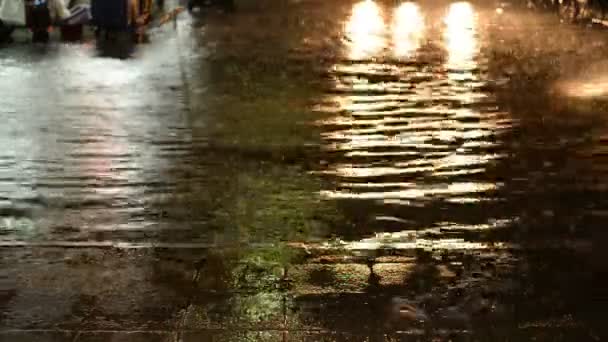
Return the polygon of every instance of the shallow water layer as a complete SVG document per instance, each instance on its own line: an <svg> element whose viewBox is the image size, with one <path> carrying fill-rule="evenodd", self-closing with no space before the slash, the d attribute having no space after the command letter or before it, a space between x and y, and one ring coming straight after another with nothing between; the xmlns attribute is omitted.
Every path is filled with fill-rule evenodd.
<svg viewBox="0 0 608 342"><path fill-rule="evenodd" d="M34 46L19 42L0 51L0 195L0 304L1 334L48 334L68 339L149 338L215 339L241 341L396 340L425 335L488 339L548 337L594 339L601 333L601 286L596 276L606 270L601 250L593 245L605 240L604 174L607 31L561 22L557 14L527 9L513 3L474 2L310 1L242 1L233 15L209 9L151 31L150 44L132 47L121 39L102 45L91 42Z"/></svg>

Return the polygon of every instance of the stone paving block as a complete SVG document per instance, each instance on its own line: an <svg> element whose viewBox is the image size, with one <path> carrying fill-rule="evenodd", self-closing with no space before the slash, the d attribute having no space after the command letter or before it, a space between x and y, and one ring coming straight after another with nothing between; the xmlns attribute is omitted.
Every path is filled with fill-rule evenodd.
<svg viewBox="0 0 608 342"><path fill-rule="evenodd" d="M209 253L204 260L199 263L199 272L195 282L196 291L200 293L203 292L224 292L228 291L239 292L250 292L271 291L277 289L279 280L283 273L283 269L278 265L270 263L239 262L237 251L232 251L228 250L221 253Z"/></svg>
<svg viewBox="0 0 608 342"><path fill-rule="evenodd" d="M70 332L53 332L51 331L47 332L25 331L0 331L0 342L72 342L74 338L75 334Z"/></svg>
<svg viewBox="0 0 608 342"><path fill-rule="evenodd" d="M75 309L74 303L80 300L78 287L66 277L70 272L70 266L59 262L63 257L56 253L39 253L34 250L10 249L0 249L0 276L3 280L0 284L0 329L14 330L34 330L70 329L78 327L84 318L84 314Z"/></svg>
<svg viewBox="0 0 608 342"><path fill-rule="evenodd" d="M11 279L11 283L3 285L6 295L0 303L2 314L0 328L11 329L116 330L171 330L186 307L192 292L192 270L188 267L158 256L153 250L76 249L23 249L19 250L0 250L0 268L5 270L6 279Z"/></svg>
<svg viewBox="0 0 608 342"><path fill-rule="evenodd" d="M309 264L295 265L289 269L289 276L294 285L292 291L298 293L331 293L364 291L369 285L370 270L365 264L348 263L350 264L330 264L326 265L320 264Z"/></svg>
<svg viewBox="0 0 608 342"><path fill-rule="evenodd" d="M205 294L197 297L185 314L182 328L188 330L221 329L245 329L268 330L283 329L286 318L284 295L279 292L262 292L250 295L242 294Z"/></svg>
<svg viewBox="0 0 608 342"><path fill-rule="evenodd" d="M286 342L290 340L284 339L289 336L281 331L222 331L206 332L202 331L200 332L187 332L182 334L180 342Z"/></svg>
<svg viewBox="0 0 608 342"><path fill-rule="evenodd" d="M333 294L307 295L294 297L288 304L287 325L289 329L332 331L349 331L355 333L365 333L369 331L382 331L390 327L390 310L388 305L390 301L385 298L362 293L337 293Z"/></svg>
<svg viewBox="0 0 608 342"><path fill-rule="evenodd" d="M75 342L172 342L176 341L177 333L166 333L144 332L81 332Z"/></svg>
<svg viewBox="0 0 608 342"><path fill-rule="evenodd" d="M58 295L41 293L36 291L24 293L17 296L1 307L3 313L0 328L7 329L54 329L65 330L75 329L82 324L84 317L73 311L72 301L78 299L65 299Z"/></svg>
<svg viewBox="0 0 608 342"><path fill-rule="evenodd" d="M564 328L533 330L514 328L507 331L490 331L485 333L461 331L434 330L390 331L366 332L355 333L342 331L289 331L287 341L292 342L415 342L438 341L467 342L487 342L538 341L556 342L577 341L600 341L599 336L591 334L583 329L562 327Z"/></svg>
<svg viewBox="0 0 608 342"><path fill-rule="evenodd" d="M288 342L407 342L427 341L422 337L409 334L383 333L384 332L374 333L369 333L355 334L339 332L297 332L290 334Z"/></svg>

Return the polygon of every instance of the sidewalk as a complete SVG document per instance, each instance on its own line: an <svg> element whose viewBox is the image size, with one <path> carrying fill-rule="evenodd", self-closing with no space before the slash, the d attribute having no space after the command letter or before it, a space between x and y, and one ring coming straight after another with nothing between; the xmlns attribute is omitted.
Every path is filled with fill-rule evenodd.
<svg viewBox="0 0 608 342"><path fill-rule="evenodd" d="M539 333L545 336L587 336L587 328L575 322L561 321L559 317L545 317L551 325L513 326L516 313L507 307L497 307L486 299L470 304L460 304L467 298L474 298L479 291L491 291L499 297L511 296L520 286L516 280L499 279L510 272L511 262L507 253L502 257L495 255L487 260L499 269L470 278L466 274L475 274L475 263L472 269L453 267L466 260L466 255L441 263L422 264L407 256L382 257L375 260L372 274L368 265L361 261L345 259L343 254L303 254L302 263L283 265L271 262L247 261L241 255L257 251L229 248L158 248L135 249L99 248L6 248L0 250L0 285L2 289L0 341L36 341L40 342L81 341L365 341L394 341L450 335L467 338L469 329L474 325L476 339L497 341L518 339L527 340ZM433 307L447 307L451 301L455 308L432 315L431 321L423 323L407 318L404 307L431 312ZM416 293L427 288L436 288L420 300L428 304L415 308ZM484 313L478 317L474 310Z"/></svg>

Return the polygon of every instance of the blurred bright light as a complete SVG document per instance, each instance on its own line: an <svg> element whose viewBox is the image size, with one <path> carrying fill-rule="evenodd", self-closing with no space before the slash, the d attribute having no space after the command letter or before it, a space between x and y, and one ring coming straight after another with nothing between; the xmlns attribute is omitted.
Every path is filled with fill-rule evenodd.
<svg viewBox="0 0 608 342"><path fill-rule="evenodd" d="M346 33L350 43L349 45L350 49L349 57L352 59L358 59L369 58L380 52L385 47L386 41L385 37L386 25L384 21L381 9L374 1L367 0L355 4L351 16L346 24Z"/></svg>
<svg viewBox="0 0 608 342"><path fill-rule="evenodd" d="M447 65L448 69L470 70L475 68L476 64L474 60L478 50L478 46L476 34L476 15L472 5L467 2L458 2L450 5L445 21L446 27L445 37L446 41L446 47L448 54L448 60Z"/></svg>
<svg viewBox="0 0 608 342"><path fill-rule="evenodd" d="M401 58L408 57L418 49L421 45L425 26L424 18L418 5L412 2L405 2L399 6L396 10L394 18L393 29L394 52L396 56Z"/></svg>
<svg viewBox="0 0 608 342"><path fill-rule="evenodd" d="M574 97L589 98L601 97L608 96L608 77L602 77L591 80L571 82L565 83L563 88L568 96Z"/></svg>

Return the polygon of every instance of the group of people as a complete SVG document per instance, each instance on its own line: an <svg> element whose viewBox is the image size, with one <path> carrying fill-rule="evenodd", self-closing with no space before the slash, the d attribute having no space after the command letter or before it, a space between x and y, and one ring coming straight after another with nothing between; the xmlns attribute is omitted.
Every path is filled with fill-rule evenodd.
<svg viewBox="0 0 608 342"><path fill-rule="evenodd" d="M105 4L106 0L80 0L0 0L0 44L13 41L11 36L16 27L27 27L32 33L32 41L37 42L45 42L49 40L49 27L58 26L61 30L62 36L66 36L82 34L82 26L89 23L93 19L92 2L98 1L97 7L101 8L100 20L103 22L108 16L103 10L108 8ZM135 26L148 23L152 7L152 0L112 0L110 4L117 4L124 3L128 11L128 21ZM164 0L156 0L155 3L158 8L163 8ZM109 12L110 16L120 16L120 10ZM111 9L121 5L111 5Z"/></svg>
<svg viewBox="0 0 608 342"><path fill-rule="evenodd" d="M32 39L36 42L44 42L49 40L49 27L54 25L61 26L74 26L83 25L91 19L90 4L90 0L0 0L0 42L9 42L12 40L11 35L16 27L26 27L30 29L32 33Z"/></svg>
<svg viewBox="0 0 608 342"><path fill-rule="evenodd" d="M152 7L162 11L165 0L0 0L0 45L12 41L12 32L19 27L25 27L31 31L33 42L47 42L49 38L49 29L53 26L59 27L63 38L70 41L80 40L82 36L83 26L90 22L97 27L96 33L103 31L126 29L139 35L145 31L151 19ZM234 0L186 0L188 10L192 10L196 7L218 6L230 11L234 10ZM65 38L70 36L79 38Z"/></svg>

